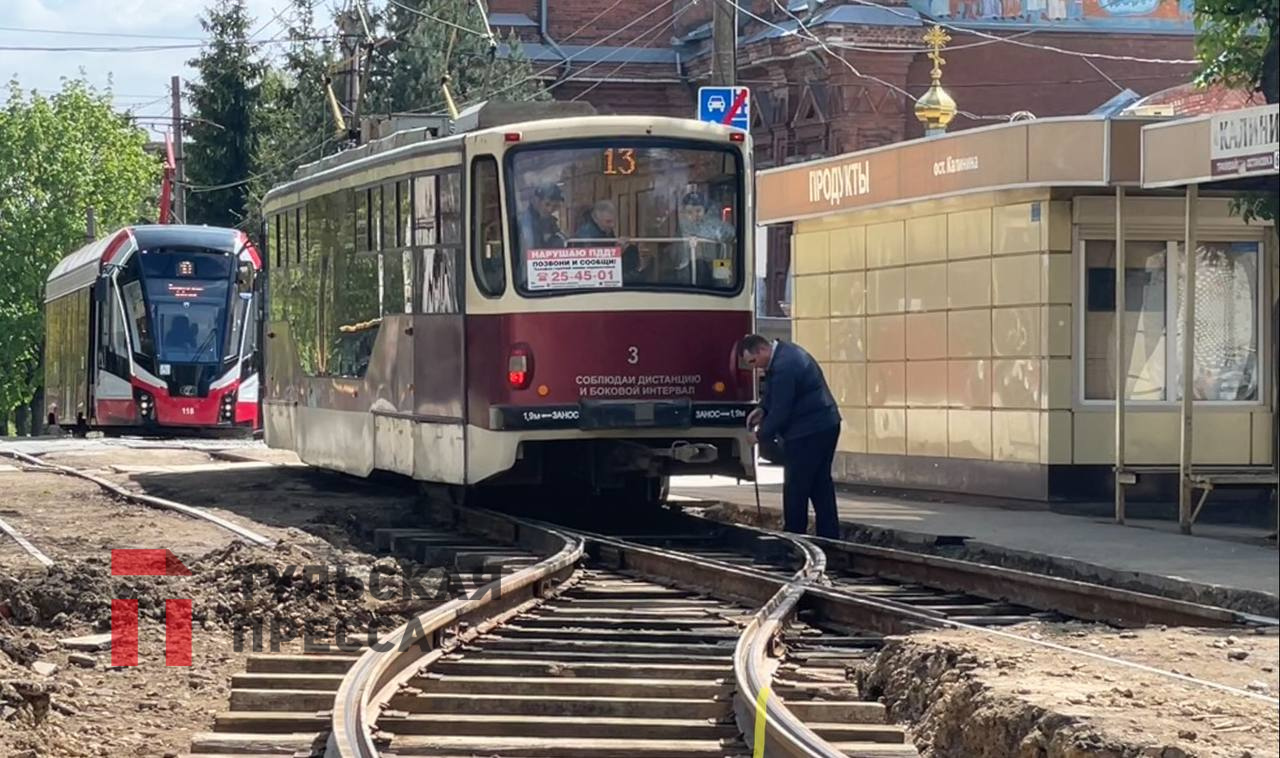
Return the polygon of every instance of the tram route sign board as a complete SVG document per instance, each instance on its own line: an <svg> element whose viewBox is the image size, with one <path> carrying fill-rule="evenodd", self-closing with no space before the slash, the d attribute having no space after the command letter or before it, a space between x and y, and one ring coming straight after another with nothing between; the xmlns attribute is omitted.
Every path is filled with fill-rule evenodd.
<svg viewBox="0 0 1280 758"><path fill-rule="evenodd" d="M617 288L622 286L622 251L620 247L531 249L526 251L527 285L530 290L574 289L583 288Z"/></svg>
<svg viewBox="0 0 1280 758"><path fill-rule="evenodd" d="M698 120L706 122L721 124L744 131L750 131L750 93L747 87L700 87L698 97Z"/></svg>

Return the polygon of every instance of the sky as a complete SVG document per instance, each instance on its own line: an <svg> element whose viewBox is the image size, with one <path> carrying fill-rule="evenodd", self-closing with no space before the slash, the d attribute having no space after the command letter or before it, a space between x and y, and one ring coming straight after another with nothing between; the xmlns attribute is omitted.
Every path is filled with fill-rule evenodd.
<svg viewBox="0 0 1280 758"><path fill-rule="evenodd" d="M75 78L82 69L89 82L102 91L110 84L118 110L131 108L142 117L167 116L170 111L169 89L171 76L192 77L187 61L198 54L198 46L204 37L198 18L210 0L0 0L0 84L16 77L24 90L38 89L42 94L58 91L62 78ZM246 0L258 40L283 37L290 11L272 22L277 12L290 6L289 0ZM181 49L124 52L52 51L13 50L17 47L127 47L192 45Z"/></svg>

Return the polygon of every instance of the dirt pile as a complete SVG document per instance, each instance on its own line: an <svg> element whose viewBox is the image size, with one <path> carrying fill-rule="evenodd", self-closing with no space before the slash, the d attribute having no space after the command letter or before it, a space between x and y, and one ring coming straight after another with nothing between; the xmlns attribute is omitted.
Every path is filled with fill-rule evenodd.
<svg viewBox="0 0 1280 758"><path fill-rule="evenodd" d="M406 615L437 604L445 598L445 577L442 570L425 571L413 566L406 567L390 557L374 561L363 555L345 556L355 560L338 562L322 560L306 548L280 542L274 549L250 546L237 542L201 557L191 565L198 592L206 601L192 613L197 620L211 626L222 625L237 629L274 625L292 636L308 630L313 636L330 636L338 630L363 633L366 629L389 629L402 623Z"/></svg>
<svg viewBox="0 0 1280 758"><path fill-rule="evenodd" d="M972 673L979 665L977 657L961 648L942 645L918 645L909 640L891 641L876 658L873 666L861 672L859 683L866 695L882 699L895 720L910 722L916 745L924 756L966 758L1076 758L1086 756L1135 756L1143 754L1109 742L1077 720L1013 698L1000 696Z"/></svg>
<svg viewBox="0 0 1280 758"><path fill-rule="evenodd" d="M53 671L54 667L37 661L44 650L28 634L24 634L0 618L0 727L27 729L43 723L48 717L53 695L58 691L58 685L46 679L46 674ZM43 668L39 671L33 670L33 666Z"/></svg>
<svg viewBox="0 0 1280 758"><path fill-rule="evenodd" d="M376 560L364 554L325 551L327 555L284 541L270 549L236 541L189 562L190 576L113 577L107 561L93 559L18 576L0 575L0 617L8 616L15 625L62 629L83 621L104 632L111 627L111 599L137 599L140 618L163 623L167 599L191 599L196 628L266 630L294 638L307 629L314 636L332 637L341 626L347 633L395 627L408 615L439 603L446 597L443 570L426 570L388 558Z"/></svg>
<svg viewBox="0 0 1280 758"><path fill-rule="evenodd" d="M1100 660L967 632L939 632L892 640L855 676L865 696L883 700L894 720L907 724L924 758L1257 758L1276 756L1277 720L1274 708L1256 700L1232 696ZM1033 639L1070 640L1083 649L1158 666L1159 660L1142 661L1140 649L1185 660L1208 656L1201 649L1214 650L1212 633L1174 630L1090 631L1035 625L1025 633ZM1201 670L1177 668L1205 680L1230 682L1238 673L1213 660L1205 660ZM1255 665L1265 672L1275 638L1251 637L1238 643L1254 650Z"/></svg>

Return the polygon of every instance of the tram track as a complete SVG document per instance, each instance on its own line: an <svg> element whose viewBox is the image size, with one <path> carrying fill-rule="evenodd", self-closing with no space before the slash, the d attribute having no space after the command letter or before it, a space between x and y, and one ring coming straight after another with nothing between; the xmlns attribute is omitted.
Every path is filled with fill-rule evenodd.
<svg viewBox="0 0 1280 758"><path fill-rule="evenodd" d="M753 755L757 744L776 756L916 756L901 727L887 723L883 705L862 700L850 671L881 649L886 636L957 626L987 628L1067 616L1130 626L1158 621L1225 627L1257 621L1238 613L1160 598L1132 602L1133 593L886 549L779 534L665 510L622 523L546 522L454 506L438 506L439 526L376 529L362 536L382 553L446 570L450 598L382 638L383 646L251 655L244 672L233 677L229 709L217 715L212 731L193 735L189 755L404 756L724 756ZM1059 599L1084 614L1045 615Z"/></svg>

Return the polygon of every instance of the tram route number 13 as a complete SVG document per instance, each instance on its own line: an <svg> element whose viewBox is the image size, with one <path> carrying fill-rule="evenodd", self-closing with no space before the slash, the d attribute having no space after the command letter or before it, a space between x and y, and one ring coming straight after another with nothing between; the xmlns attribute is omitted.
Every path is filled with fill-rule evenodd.
<svg viewBox="0 0 1280 758"><path fill-rule="evenodd" d="M604 152L604 167L603 174L608 175L620 175L629 176L635 174L638 168L638 162L633 148L607 148Z"/></svg>

